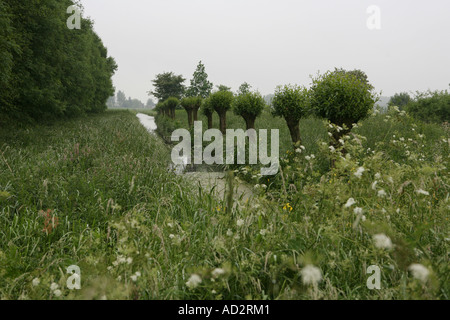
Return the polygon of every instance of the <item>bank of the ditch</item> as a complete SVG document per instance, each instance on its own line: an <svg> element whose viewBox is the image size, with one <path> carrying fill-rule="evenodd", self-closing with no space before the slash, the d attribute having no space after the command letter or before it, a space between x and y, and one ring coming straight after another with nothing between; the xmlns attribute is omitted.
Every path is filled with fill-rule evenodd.
<svg viewBox="0 0 450 320"><path fill-rule="evenodd" d="M363 162L340 167L322 176L319 182L310 181L299 187L299 201L275 205L260 194L260 201L238 202L229 197L223 200L168 169L170 150L163 142L140 125L136 115L128 111L113 111L103 114L20 129L0 128L0 299L351 299L448 299L448 185L448 142L442 138L426 148L433 148L432 160L418 160L395 162L377 153L364 156ZM77 265L81 270L81 290L71 291L66 287L67 267ZM367 268L373 265L381 268L381 290L369 290ZM405 140L411 153L423 146L415 143L424 133L416 127ZM366 170L350 171L358 165Z"/></svg>

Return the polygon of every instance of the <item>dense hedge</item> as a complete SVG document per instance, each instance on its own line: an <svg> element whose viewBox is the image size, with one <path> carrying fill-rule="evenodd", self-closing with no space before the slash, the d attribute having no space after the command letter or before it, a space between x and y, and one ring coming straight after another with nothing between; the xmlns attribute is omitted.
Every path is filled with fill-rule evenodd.
<svg viewBox="0 0 450 320"><path fill-rule="evenodd" d="M45 0L33 1L11 0L0 0L0 122L11 120L37 120L76 115L88 112L99 112L106 109L106 101L114 92L111 78L117 68L114 58L108 57L107 51L101 40L93 30L92 21L82 18L81 29L68 29L67 21L71 14L67 14L68 7L74 4L69 0Z"/></svg>

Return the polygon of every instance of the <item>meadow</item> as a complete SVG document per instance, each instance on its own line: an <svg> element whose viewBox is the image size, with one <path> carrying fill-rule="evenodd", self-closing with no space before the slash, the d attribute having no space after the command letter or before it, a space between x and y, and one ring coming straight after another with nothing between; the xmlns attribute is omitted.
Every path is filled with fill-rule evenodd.
<svg viewBox="0 0 450 320"><path fill-rule="evenodd" d="M343 141L348 154L343 158L328 148L327 123L310 117L301 121L302 147L293 148L284 120L272 117L267 110L256 121L256 129L280 128L281 173L272 177L258 177L259 168L246 166L229 168L235 177L229 176L227 183L232 189L238 176L254 187L257 200L244 202L226 196L222 200L169 170L170 148L160 137L148 133L139 123L134 112L122 110L22 128L1 127L0 133L0 299L449 299L449 236L450 188L449 161L450 136L448 128L416 121L403 112L393 109L386 113L374 114L364 121ZM186 111L178 110L175 121L159 120L159 133L167 138L173 128L187 127ZM75 264L81 268L81 290L68 290L66 268ZM370 290L367 286L370 265L381 269L380 289ZM228 128L245 128L244 120L229 113ZM336 166L330 167L331 159L335 159ZM214 127L219 127L215 116Z"/></svg>

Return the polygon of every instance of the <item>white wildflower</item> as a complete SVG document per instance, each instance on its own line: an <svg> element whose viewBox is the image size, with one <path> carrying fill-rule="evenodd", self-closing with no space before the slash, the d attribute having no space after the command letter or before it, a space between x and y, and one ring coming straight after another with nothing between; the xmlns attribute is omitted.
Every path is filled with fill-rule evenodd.
<svg viewBox="0 0 450 320"><path fill-rule="evenodd" d="M429 269L424 266L421 264L411 264L408 269L410 270L414 278L415 278L425 283L428 278L430 273Z"/></svg>
<svg viewBox="0 0 450 320"><path fill-rule="evenodd" d="M362 175L365 171L364 167L359 167L355 173L354 174L357 178L361 178Z"/></svg>
<svg viewBox="0 0 450 320"><path fill-rule="evenodd" d="M202 284L202 280L200 276L196 274L192 274L189 279L186 283L186 285L187 287L192 289L197 287L201 282Z"/></svg>
<svg viewBox="0 0 450 320"><path fill-rule="evenodd" d="M301 154L302 150L299 148L298 147L295 151L296 153Z"/></svg>
<svg viewBox="0 0 450 320"><path fill-rule="evenodd" d="M372 184L371 188L373 189L371 190L376 190L376 187L378 183L378 181L374 181Z"/></svg>
<svg viewBox="0 0 450 320"><path fill-rule="evenodd" d="M351 207L352 205L356 204L356 200L355 202L354 198L349 198L347 202L344 207L347 208Z"/></svg>
<svg viewBox="0 0 450 320"><path fill-rule="evenodd" d="M343 146L345 143L345 141L343 139L339 139L339 144L340 142Z"/></svg>
<svg viewBox="0 0 450 320"><path fill-rule="evenodd" d="M126 259L128 260L126 260L129 265L133 262L133 260L130 256L129 258Z"/></svg>
<svg viewBox="0 0 450 320"><path fill-rule="evenodd" d="M134 282L136 282L138 277L136 275L132 275L131 277L130 275L130 279Z"/></svg>
<svg viewBox="0 0 450 320"><path fill-rule="evenodd" d="M36 287L37 286L40 284L40 280L38 278L34 278L32 281L32 285Z"/></svg>
<svg viewBox="0 0 450 320"><path fill-rule="evenodd" d="M62 294L61 290L58 289L53 292L53 293L56 297L60 297Z"/></svg>
<svg viewBox="0 0 450 320"><path fill-rule="evenodd" d="M426 191L422 189L419 189L415 191L418 192L416 193L423 195L429 196L430 195L429 192Z"/></svg>
<svg viewBox="0 0 450 320"><path fill-rule="evenodd" d="M336 151L336 150L333 146L329 146L329 148L331 152L331 153L335 153Z"/></svg>
<svg viewBox="0 0 450 320"><path fill-rule="evenodd" d="M231 229L228 229L226 235L230 237L233 236L233 233Z"/></svg>
<svg viewBox="0 0 450 320"><path fill-rule="evenodd" d="M175 237L175 235L174 234L170 234L169 237L170 239L174 239Z"/></svg>
<svg viewBox="0 0 450 320"><path fill-rule="evenodd" d="M381 174L380 173L376 173L375 175L375 179L379 180L381 178Z"/></svg>
<svg viewBox="0 0 450 320"><path fill-rule="evenodd" d="M238 220L237 221L237 225L238 227L242 227L244 224L244 220L240 219Z"/></svg>
<svg viewBox="0 0 450 320"><path fill-rule="evenodd" d="M380 249L388 249L386 250L392 249L392 242L390 238L384 234L377 234L373 236L373 238L375 246L376 247Z"/></svg>
<svg viewBox="0 0 450 320"><path fill-rule="evenodd" d="M50 287L50 290L53 291L57 290L59 287L59 285L55 283L52 283Z"/></svg>
<svg viewBox="0 0 450 320"><path fill-rule="evenodd" d="M383 189L382 189L378 191L378 197L386 197L387 195L386 191Z"/></svg>
<svg viewBox="0 0 450 320"><path fill-rule="evenodd" d="M312 265L306 265L301 271L302 280L303 284L308 285L312 284L313 285L317 285L322 279L322 274L319 268L316 267Z"/></svg>
<svg viewBox="0 0 450 320"><path fill-rule="evenodd" d="M312 160L311 159L311 157L309 156L305 156L305 159L308 161Z"/></svg>
<svg viewBox="0 0 450 320"><path fill-rule="evenodd" d="M220 276L225 274L226 273L224 269L220 268L217 268L213 270L212 273L211 273L214 278L218 278Z"/></svg>
<svg viewBox="0 0 450 320"><path fill-rule="evenodd" d="M359 207L357 207L354 209L354 213L358 215L362 214L363 213L363 209Z"/></svg>
<svg viewBox="0 0 450 320"><path fill-rule="evenodd" d="M263 229L261 231L260 229L260 233L263 237L264 236L267 234L267 230Z"/></svg>

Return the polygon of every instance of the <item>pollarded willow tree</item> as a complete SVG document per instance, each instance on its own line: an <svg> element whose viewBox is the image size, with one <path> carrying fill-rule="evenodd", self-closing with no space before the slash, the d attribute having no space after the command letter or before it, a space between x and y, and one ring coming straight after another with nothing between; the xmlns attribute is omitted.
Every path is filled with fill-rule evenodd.
<svg viewBox="0 0 450 320"><path fill-rule="evenodd" d="M283 117L285 120L289 129L292 141L296 145L301 144L300 128L299 124L300 120L308 115L310 111L310 102L308 89L302 86L292 85L286 85L277 87L272 103L272 114L275 116Z"/></svg>
<svg viewBox="0 0 450 320"><path fill-rule="evenodd" d="M247 129L255 129L255 121L258 116L260 116L266 104L264 99L259 92L244 92L239 95L234 99L233 106L233 110L235 114L242 117L246 123Z"/></svg>
<svg viewBox="0 0 450 320"><path fill-rule="evenodd" d="M227 111L231 108L234 97L233 93L229 91L219 91L210 95L210 102L213 109L218 113L220 120L220 130L225 136L226 132L226 115Z"/></svg>
<svg viewBox="0 0 450 320"><path fill-rule="evenodd" d="M202 98L200 97L186 97L181 100L181 105L186 111L188 115L188 122L190 127L193 126L194 122L198 120L198 111L202 104Z"/></svg>
<svg viewBox="0 0 450 320"><path fill-rule="evenodd" d="M206 116L207 118L208 125L208 129L212 129L213 127L213 116L214 110L212 107L211 102L209 97L202 101L201 108L200 110L202 114Z"/></svg>
<svg viewBox="0 0 450 320"><path fill-rule="evenodd" d="M175 119L175 114L176 108L180 103L180 102L177 98L173 97L169 97L164 103L166 107L165 109L167 110L167 114L171 119Z"/></svg>
<svg viewBox="0 0 450 320"><path fill-rule="evenodd" d="M349 71L344 71L340 68L332 72L328 72L313 79L313 84L311 90L311 106L314 113L318 116L327 119L339 128L333 131L331 145L336 148L339 147L339 141L345 134L349 133L354 124L366 117L373 108L377 100L373 86L367 81L367 77L361 70Z"/></svg>

